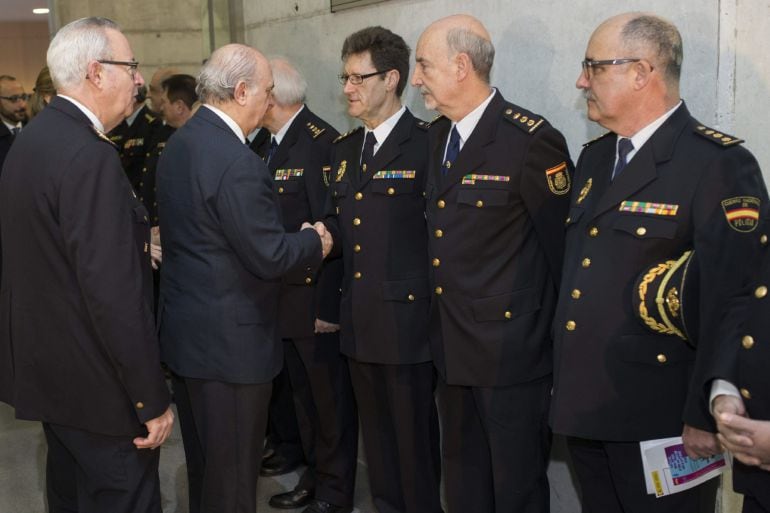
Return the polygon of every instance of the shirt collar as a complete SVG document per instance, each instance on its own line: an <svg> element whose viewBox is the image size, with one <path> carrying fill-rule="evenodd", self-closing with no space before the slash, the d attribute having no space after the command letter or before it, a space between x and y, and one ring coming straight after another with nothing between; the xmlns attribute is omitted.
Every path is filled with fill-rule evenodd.
<svg viewBox="0 0 770 513"><path fill-rule="evenodd" d="M406 110L406 106L402 106L399 110L379 125L373 130L365 129L364 140L365 141L366 134L373 131L377 142L372 150L375 155L382 144L387 138Z"/></svg>
<svg viewBox="0 0 770 513"><path fill-rule="evenodd" d="M233 119L227 114L221 110L209 104L203 104L203 106L209 109L222 119L225 123L233 132L239 139L242 143L246 144L246 139L245 135L243 131Z"/></svg>
<svg viewBox="0 0 770 513"><path fill-rule="evenodd" d="M496 88L492 88L490 95L477 107L463 118L457 122L452 124L452 128L456 127L460 137L460 149L461 149L476 127L487 107L497 92Z"/></svg>
<svg viewBox="0 0 770 513"><path fill-rule="evenodd" d="M71 97L63 94L58 94L57 96L65 99L71 102L80 110L86 115L93 125L99 132L104 133L104 126L95 114L84 105L78 101Z"/></svg>
<svg viewBox="0 0 770 513"><path fill-rule="evenodd" d="M145 106L141 105L132 113L132 114L125 119L126 122L128 126L131 126L138 116L140 112L143 108Z"/></svg>
<svg viewBox="0 0 770 513"><path fill-rule="evenodd" d="M638 151L674 112L679 108L682 103L681 99L674 107L652 122L640 130L630 138L633 145L633 150L629 152L626 162L630 162L630 161ZM617 155L617 140L616 142L616 157ZM618 140L621 138L619 135Z"/></svg>

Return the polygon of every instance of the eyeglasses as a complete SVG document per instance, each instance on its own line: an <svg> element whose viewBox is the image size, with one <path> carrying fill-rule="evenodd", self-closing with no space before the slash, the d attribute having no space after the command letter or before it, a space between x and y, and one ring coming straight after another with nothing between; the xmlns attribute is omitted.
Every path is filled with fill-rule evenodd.
<svg viewBox="0 0 770 513"><path fill-rule="evenodd" d="M125 61L103 60L96 61L102 64L120 65L128 67L128 72L132 79L135 78L139 64L139 62L135 61Z"/></svg>
<svg viewBox="0 0 770 513"><path fill-rule="evenodd" d="M338 78L341 84L345 86L348 81L353 85L361 85L365 79L378 75L384 74L391 70L387 70L364 74L340 74Z"/></svg>
<svg viewBox="0 0 770 513"><path fill-rule="evenodd" d="M0 96L0 99L6 100L12 103L16 103L20 101L26 101L29 99L30 95L29 95L25 93L16 95L8 96Z"/></svg>
<svg viewBox="0 0 770 513"><path fill-rule="evenodd" d="M620 59L600 60L591 60L587 59L582 61L581 63L583 71L586 77L590 78L593 74L595 69L602 66L617 65L639 62L644 59L639 58L618 58ZM654 69L651 64L649 69L653 70Z"/></svg>

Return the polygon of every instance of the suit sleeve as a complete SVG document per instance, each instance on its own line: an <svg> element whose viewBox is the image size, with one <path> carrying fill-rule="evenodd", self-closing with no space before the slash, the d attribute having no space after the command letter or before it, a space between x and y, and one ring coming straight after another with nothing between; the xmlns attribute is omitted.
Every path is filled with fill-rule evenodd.
<svg viewBox="0 0 770 513"><path fill-rule="evenodd" d="M694 222L694 249L700 268L699 332L700 338L696 354L696 363L684 416L685 423L706 430L714 431L715 427L708 408L707 382L716 377L730 378L730 346L738 348L740 341L739 329L745 308L745 294L760 254L758 220L752 229L734 224L727 218L729 209L722 205L738 198L755 198L758 202L757 216L765 219L768 205L767 194L758 164L751 154L742 147L724 150L705 173L696 193L692 214Z"/></svg>
<svg viewBox="0 0 770 513"><path fill-rule="evenodd" d="M549 126L535 133L527 153L521 180L521 194L533 223L540 243L544 249L555 284L559 287L565 243L565 229L564 224L569 208L570 189L574 170L564 138L557 130ZM556 182L554 178L549 181L548 170L556 170L562 173L560 179L567 182ZM563 166L563 171L558 170Z"/></svg>
<svg viewBox="0 0 770 513"><path fill-rule="evenodd" d="M315 230L304 230L290 234L286 233L280 220L279 207L272 189L272 184L266 167L254 153L248 153L236 161L224 172L216 197L217 210L225 237L246 268L261 279L278 279L297 265L317 267L322 259L321 242Z"/></svg>
<svg viewBox="0 0 770 513"><path fill-rule="evenodd" d="M141 267L150 265L150 261L139 248L134 234L139 230L148 231L148 225L137 223L131 192L115 150L103 142L95 141L82 149L66 171L59 194L59 220L68 259L72 266L96 336L132 403L139 421L143 423L161 415L169 405L169 396L160 366L158 342L155 334L152 307L144 300ZM142 233L142 238L149 237L149 233Z"/></svg>

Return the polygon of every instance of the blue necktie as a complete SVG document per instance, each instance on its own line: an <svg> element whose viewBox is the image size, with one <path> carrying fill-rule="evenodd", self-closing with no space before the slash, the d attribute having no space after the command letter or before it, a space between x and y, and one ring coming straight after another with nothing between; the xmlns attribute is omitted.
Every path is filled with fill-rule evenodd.
<svg viewBox="0 0 770 513"><path fill-rule="evenodd" d="M631 140L627 138L620 138L618 141L618 158L612 173L612 181L623 171L627 164L627 159L628 155L634 148L633 144Z"/></svg>
<svg viewBox="0 0 770 513"><path fill-rule="evenodd" d="M374 152L374 147L377 142L376 138L373 132L369 131L366 135L361 158L361 169L364 174L372 164Z"/></svg>
<svg viewBox="0 0 770 513"><path fill-rule="evenodd" d="M449 140L444 161L442 167L442 176L446 176L448 174L449 170L459 154L460 148L460 136L455 125L452 129Z"/></svg>
<svg viewBox="0 0 770 513"><path fill-rule="evenodd" d="M267 164L269 164L277 149L278 145L276 141L275 137L271 137L271 142L267 156L266 161Z"/></svg>

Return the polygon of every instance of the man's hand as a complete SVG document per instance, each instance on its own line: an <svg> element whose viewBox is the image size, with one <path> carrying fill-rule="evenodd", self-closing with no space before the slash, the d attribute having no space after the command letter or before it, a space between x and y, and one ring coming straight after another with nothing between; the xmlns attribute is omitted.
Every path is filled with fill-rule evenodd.
<svg viewBox="0 0 770 513"><path fill-rule="evenodd" d="M324 321L320 319L316 318L315 323L315 333L332 333L336 332L340 330L340 325Z"/></svg>
<svg viewBox="0 0 770 513"><path fill-rule="evenodd" d="M330 252L332 248L333 244L333 240L330 233L327 231L325 226L322 222L318 221L313 225L307 222L302 223L300 230L311 229L309 228L315 229L319 236L321 240L322 246L322 255L324 259Z"/></svg>
<svg viewBox="0 0 770 513"><path fill-rule="evenodd" d="M716 435L707 431L701 430L685 424L682 435L684 447L687 454L690 458L697 459L712 456L722 452L719 446Z"/></svg>
<svg viewBox="0 0 770 513"><path fill-rule="evenodd" d="M174 415L170 407L160 416L150 420L145 423L148 433L147 437L138 437L133 440L134 445L139 449L154 449L163 444L171 432L174 421Z"/></svg>
<svg viewBox="0 0 770 513"><path fill-rule="evenodd" d="M720 413L717 420L720 432L718 436L720 443L740 461L746 465L759 466L765 470L770 470L770 422L751 419L731 413Z"/></svg>
<svg viewBox="0 0 770 513"><path fill-rule="evenodd" d="M162 262L162 252L160 234L160 230L159 226L152 226L151 229L151 239L150 250L152 269L157 270Z"/></svg>

